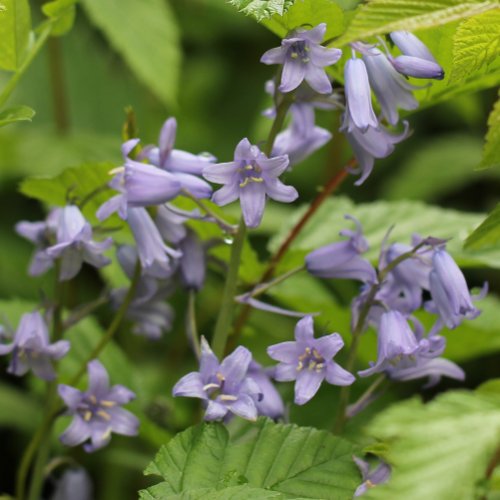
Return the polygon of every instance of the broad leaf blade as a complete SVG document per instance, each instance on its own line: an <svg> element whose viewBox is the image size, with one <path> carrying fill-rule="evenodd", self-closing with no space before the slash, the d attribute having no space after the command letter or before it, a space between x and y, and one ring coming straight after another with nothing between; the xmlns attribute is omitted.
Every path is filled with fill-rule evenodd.
<svg viewBox="0 0 500 500"><path fill-rule="evenodd" d="M93 21L103 32L113 46L122 56L141 81L167 106L172 106L176 103L180 71L181 54L179 33L174 15L166 1L162 0L146 0L139 2L135 0L85 0L83 4Z"/></svg>
<svg viewBox="0 0 500 500"><path fill-rule="evenodd" d="M31 15L28 0L2 0L2 5L3 9L0 9L0 69L14 71L18 69L22 62L25 55L28 44L31 27Z"/></svg>
<svg viewBox="0 0 500 500"><path fill-rule="evenodd" d="M483 153L483 158L479 168L483 168L500 167L500 92L499 94L499 98L496 102L493 109L488 118L488 130L486 137Z"/></svg>
<svg viewBox="0 0 500 500"><path fill-rule="evenodd" d="M468 249L479 249L497 246L500 241L500 203L488 216L474 232L470 234L465 243L464 247Z"/></svg>

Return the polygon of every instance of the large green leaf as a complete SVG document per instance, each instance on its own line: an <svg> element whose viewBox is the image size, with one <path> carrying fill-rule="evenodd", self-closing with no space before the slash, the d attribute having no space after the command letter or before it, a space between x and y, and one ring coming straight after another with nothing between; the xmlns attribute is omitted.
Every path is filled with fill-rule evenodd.
<svg viewBox="0 0 500 500"><path fill-rule="evenodd" d="M293 4L296 0L229 0L229 3L235 6L240 11L255 18L258 22L271 17L276 14L282 16Z"/></svg>
<svg viewBox="0 0 500 500"><path fill-rule="evenodd" d="M357 40L362 40L375 35L386 34L392 31L401 30L413 31L438 26L493 9L498 7L498 2L494 0L489 1L473 0L464 2L460 0L370 0L359 8L355 16L346 31L335 43L340 46Z"/></svg>
<svg viewBox="0 0 500 500"><path fill-rule="evenodd" d="M149 87L156 96L167 106L175 105L176 101L180 72L181 53L179 33L174 15L168 4L165 0L144 0L140 2L133 0L83 0L83 4L95 24L102 30L113 46L123 57L140 80Z"/></svg>
<svg viewBox="0 0 500 500"><path fill-rule="evenodd" d="M19 68L26 54L31 26L31 20L30 9L28 0L2 0L2 6L4 7L0 13L0 69L14 71Z"/></svg>
<svg viewBox="0 0 500 500"><path fill-rule="evenodd" d="M499 98L496 102L493 109L488 118L488 131L486 136L486 140L483 153L483 158L479 168L483 168L500 167L500 92L499 94Z"/></svg>
<svg viewBox="0 0 500 500"><path fill-rule="evenodd" d="M0 112L0 127L16 122L21 121L31 121L34 115L35 115L35 111L27 106L20 105L12 107Z"/></svg>
<svg viewBox="0 0 500 500"><path fill-rule="evenodd" d="M294 4L284 15L276 15L271 18L264 21L264 25L279 36L284 37L289 31L302 26L315 26L321 23L327 23L326 39L339 35L344 30L344 14L342 9L335 0L298 0Z"/></svg>
<svg viewBox="0 0 500 500"><path fill-rule="evenodd" d="M146 470L145 474L155 474L164 477L163 482L141 493L141 499L186 498L199 498L191 495L205 487L216 498L267 498L272 493L281 493L285 498L350 499L359 481L359 475L352 461L352 455L356 450L354 445L325 431L291 425L276 424L267 419L260 419L249 434L232 442L225 427L219 423L203 424L190 428L177 436L167 445L162 447L154 460ZM268 496L251 496L251 491L242 489L230 497L231 487L263 488Z"/></svg>
<svg viewBox="0 0 500 500"><path fill-rule="evenodd" d="M488 463L499 444L500 432L500 397L497 393L479 394L463 391L455 391L444 394L425 406L417 398L394 405L375 418L368 428L368 432L371 436L389 443L386 458L393 466L391 479L388 483L369 490L364 497L368 499L392 500L451 499L474 499L475 483L485 477Z"/></svg>
<svg viewBox="0 0 500 500"><path fill-rule="evenodd" d="M290 265L294 266L303 262L303 258L308 252L320 246L343 239L338 236L339 231L353 224L343 219L344 214L349 214L360 220L364 233L370 244L370 249L366 256L373 261L377 261L381 243L390 227L394 226L390 236L390 241L409 243L413 234L417 233L423 236L432 236L446 239L451 238L447 245L450 252L461 266L470 267L490 266L500 269L500 251L497 247L476 251L463 250L462 246L465 239L484 219L484 214L470 213L441 208L415 201L397 201L393 202L381 201L356 205L346 198L336 196L324 203L293 243L291 249ZM270 242L270 250L275 251L304 211L303 206L284 224L282 229Z"/></svg>
<svg viewBox="0 0 500 500"><path fill-rule="evenodd" d="M470 234L465 243L465 248L474 249L488 248L489 247L497 246L500 241L500 203L488 216L474 232Z"/></svg>
<svg viewBox="0 0 500 500"><path fill-rule="evenodd" d="M453 56L453 68L450 78L450 82L461 81L467 76L477 71L491 63L497 57L500 50L500 8L494 10L488 11L478 16L473 17L464 21L459 25L454 37Z"/></svg>

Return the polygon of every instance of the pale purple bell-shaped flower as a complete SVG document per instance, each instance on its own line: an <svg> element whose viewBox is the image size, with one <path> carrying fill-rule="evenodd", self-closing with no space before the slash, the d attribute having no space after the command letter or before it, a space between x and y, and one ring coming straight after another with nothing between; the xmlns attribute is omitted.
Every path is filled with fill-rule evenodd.
<svg viewBox="0 0 500 500"><path fill-rule="evenodd" d="M275 140L271 156L288 155L290 167L302 161L324 145L331 139L332 134L327 130L315 125L315 114L313 105L306 103L297 103L291 106L290 110L292 117L292 121L288 128L278 134Z"/></svg>
<svg viewBox="0 0 500 500"><path fill-rule="evenodd" d="M154 146L146 146L139 156L139 158L147 158L152 164L169 173L179 182L182 188L187 190L193 195L198 198L209 198L212 194L212 188L207 182L200 178L204 168L209 164L215 162L215 157L209 154L201 154L197 155L189 153L185 151L174 149L174 145L177 131L177 122L174 117L170 117L165 121L160 132L158 147Z"/></svg>
<svg viewBox="0 0 500 500"><path fill-rule="evenodd" d="M378 344L377 363L371 363L370 368L358 372L359 376L364 377L370 376L376 373L384 372L392 366L404 356L414 356L419 348L419 344L405 317L398 311L389 311L381 315L378 332Z"/></svg>
<svg viewBox="0 0 500 500"><path fill-rule="evenodd" d="M127 219L135 240L139 257L141 264L143 273L150 276L158 278L167 278L173 273L172 263L172 259L177 259L181 257L182 253L167 246L164 242L155 224L146 209L140 208L129 208Z"/></svg>
<svg viewBox="0 0 500 500"><path fill-rule="evenodd" d="M407 31L397 31L390 34L391 39L403 54L395 58L391 57L389 59L391 63L398 72L408 76L412 76L418 78L428 78L440 80L444 78L444 70L437 62L429 50L419 38Z"/></svg>
<svg viewBox="0 0 500 500"><path fill-rule="evenodd" d="M262 391L262 398L256 401L257 410L259 415L266 416L275 420L283 417L285 409L283 401L279 393L271 380L274 376L275 368L264 368L259 363L252 361L249 366L248 375L255 381Z"/></svg>
<svg viewBox="0 0 500 500"><path fill-rule="evenodd" d="M325 23L321 23L310 30L300 28L291 32L283 39L280 47L270 49L261 56L261 62L268 65L277 64L283 65L281 80L279 91L285 93L294 90L305 80L313 90L321 94L327 94L332 92L332 86L324 68L334 64L340 59L342 53L340 49L324 47L320 45L325 35L327 27Z"/></svg>
<svg viewBox="0 0 500 500"><path fill-rule="evenodd" d="M61 359L69 351L70 345L69 341L63 340L50 344L49 335L46 323L41 314L37 311L30 313L25 313L21 318L12 343L0 345L0 355L13 354L7 371L17 376L21 376L25 374L30 370L38 377L44 380L52 380L57 376L52 365L52 361Z"/></svg>
<svg viewBox="0 0 500 500"><path fill-rule="evenodd" d="M29 266L28 273L31 276L37 276L44 273L53 266L54 259L46 253L46 249L50 246L55 243L55 241L60 213L61 208L54 208L49 213L45 221L36 222L22 221L18 222L15 227L16 232L21 236L35 244L35 250Z"/></svg>
<svg viewBox="0 0 500 500"><path fill-rule="evenodd" d="M407 121L403 121L404 129L400 134L393 134L380 124L376 127L369 127L364 133L355 127L351 126L351 118L348 112L344 113L343 123L340 131L345 132L346 137L352 148L358 164L357 168L350 169L350 173L362 175L354 184L359 186L369 177L374 165L374 160L384 158L390 155L395 150L395 145L405 139L409 134L409 125Z"/></svg>
<svg viewBox="0 0 500 500"><path fill-rule="evenodd" d="M202 336L201 343L200 371L187 374L178 381L174 387L172 392L174 396L180 396L198 398L202 399L206 405L205 420L222 420L232 413L248 420L256 420L258 414L257 401L262 398L262 391L255 381L247 374L252 358L250 351L241 345L220 363L206 341Z"/></svg>
<svg viewBox="0 0 500 500"><path fill-rule="evenodd" d="M187 289L200 290L203 286L206 274L206 251L202 241L193 230L188 229L185 237L179 243L179 248L182 253L182 256L179 261L179 270L182 282Z"/></svg>
<svg viewBox="0 0 500 500"><path fill-rule="evenodd" d="M56 238L57 243L46 250L48 255L53 259L60 258L61 262L59 278L62 281L72 279L80 271L83 261L98 268L108 265L111 261L102 254L114 244L111 237L99 242L92 240L92 228L89 222L86 220L78 207L74 205L68 205L60 210Z"/></svg>
<svg viewBox="0 0 500 500"><path fill-rule="evenodd" d="M120 407L135 398L135 394L124 386L120 385L110 386L108 373L103 365L96 359L87 364L88 374L88 389L84 392L64 384L59 384L58 389L59 396L63 399L67 407L67 414L73 416L72 422L60 437L61 442L67 446L77 446L89 440L83 447L86 452L92 452L106 446L109 442L113 433L129 436L134 436L138 434L139 420L132 413Z"/></svg>
<svg viewBox="0 0 500 500"><path fill-rule="evenodd" d="M381 108L383 116L385 117L389 124L394 125L398 123L399 117L398 108L406 110L414 110L418 108L418 102L413 95L412 91L421 88L411 84L399 73L394 68L386 56L378 49L373 47L363 53L363 60L366 66L371 87L376 96Z"/></svg>
<svg viewBox="0 0 500 500"><path fill-rule="evenodd" d="M438 314L448 328L454 328L460 325L464 319L474 319L482 312L474 306L464 275L451 256L443 249L436 249L432 258L432 270L430 273L430 289L432 302L427 304L427 308ZM477 298L481 298L487 292L485 287L484 292Z"/></svg>
<svg viewBox="0 0 500 500"><path fill-rule="evenodd" d="M371 99L371 90L366 66L362 59L352 58L347 61L344 69L346 104L346 113L350 118L345 125L347 132L352 132L356 129L363 133L367 131L368 127L377 128L379 124L376 116L373 110Z"/></svg>
<svg viewBox="0 0 500 500"><path fill-rule="evenodd" d="M295 328L295 341L288 341L273 345L267 348L267 353L271 358L280 362L276 367L274 378L279 381L295 381L295 403L299 405L305 404L314 396L325 379L330 384L342 386L351 385L356 378L332 360L344 345L341 335L335 333L319 338L314 338L314 328L312 316L306 316L298 322Z"/></svg>
<svg viewBox="0 0 500 500"><path fill-rule="evenodd" d="M155 223L163 239L173 244L177 244L187 236L187 228L183 225L189 218L174 211L167 205L161 205L157 207Z"/></svg>
<svg viewBox="0 0 500 500"><path fill-rule="evenodd" d="M248 227L255 228L260 224L264 211L267 196L277 201L289 203L294 201L298 197L298 193L294 187L285 185L277 178L287 169L289 162L288 157L284 155L268 158L257 146L253 145L245 138L239 142L235 150L234 161L225 163L221 163L207 166L203 172L204 177L210 181L224 186L213 194L212 201L218 205L223 206L234 201L239 198L245 223Z"/></svg>
<svg viewBox="0 0 500 500"><path fill-rule="evenodd" d="M376 271L370 262L360 256L363 253L367 251L369 247L367 242L362 233L362 229L359 221L350 216L346 216L346 218L353 220L357 227L356 231L345 230L340 232L340 236L347 236L349 239L345 241L333 243L319 248L309 253L305 259L306 267L309 273L315 276L322 278L354 279L367 283L374 283L376 280Z"/></svg>
<svg viewBox="0 0 500 500"><path fill-rule="evenodd" d="M353 460L362 474L362 484L355 490L354 497L362 496L367 490L376 486L387 482L390 478L391 472L391 467L381 459L375 467L370 467L370 463L353 455Z"/></svg>
<svg viewBox="0 0 500 500"><path fill-rule="evenodd" d="M57 480L54 491L50 497L50 500L93 500L94 498L92 482L90 477L84 468L73 468L66 469L61 478Z"/></svg>

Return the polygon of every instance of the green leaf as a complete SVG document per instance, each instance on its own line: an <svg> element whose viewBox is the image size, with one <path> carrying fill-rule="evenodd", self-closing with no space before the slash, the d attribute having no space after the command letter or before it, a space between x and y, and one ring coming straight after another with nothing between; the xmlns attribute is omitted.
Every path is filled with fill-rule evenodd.
<svg viewBox="0 0 500 500"><path fill-rule="evenodd" d="M16 122L21 121L31 121L34 115L35 115L35 111L27 106L19 105L7 109L1 112L0 113L0 127Z"/></svg>
<svg viewBox="0 0 500 500"><path fill-rule="evenodd" d="M472 234L470 234L465 243L464 248L469 249L479 249L497 246L500 241L500 203L495 208Z"/></svg>
<svg viewBox="0 0 500 500"><path fill-rule="evenodd" d="M271 19L265 20L263 24L269 29L279 36L284 37L289 31L302 26L310 26L314 27L320 23L327 23L326 39L338 36L344 30L344 16L342 8L337 4L335 0L297 0L285 15L275 15Z"/></svg>
<svg viewBox="0 0 500 500"><path fill-rule="evenodd" d="M401 499L410 500L455 498L460 499L473 499L476 482L485 477L488 463L499 444L500 428L500 396L492 394L476 394L464 391L453 391L440 396L430 403L424 405L417 398L394 405L375 418L367 430L369 435L388 443L387 459L393 467L391 479L388 483L368 490L364 497L371 500Z"/></svg>
<svg viewBox="0 0 500 500"><path fill-rule="evenodd" d="M488 65L497 57L500 50L500 9L488 11L478 16L473 17L464 21L459 25L454 37L453 54L453 67L449 82L461 81L466 77Z"/></svg>
<svg viewBox="0 0 500 500"><path fill-rule="evenodd" d="M181 53L179 33L174 15L166 0L146 0L139 2L135 0L83 0L83 4L92 20L103 32L113 46L122 56L141 81L167 106L173 106L176 102L180 73Z"/></svg>
<svg viewBox="0 0 500 500"><path fill-rule="evenodd" d="M222 490L218 490L211 488L202 488L183 493L170 495L168 491L163 489L164 482L159 485L140 492L140 500L149 500L169 498L171 500L251 500L281 499L285 499L284 495L278 492L274 492L259 488L252 488L246 485L229 487Z"/></svg>
<svg viewBox="0 0 500 500"><path fill-rule="evenodd" d="M240 12L253 17L259 22L269 18L276 14L281 16L293 5L296 0L229 0L229 3L237 8Z"/></svg>
<svg viewBox="0 0 500 500"><path fill-rule="evenodd" d="M14 71L19 68L25 56L28 45L31 26L31 17L29 4L28 0L3 0L2 6L4 7L0 16L0 69Z"/></svg>
<svg viewBox="0 0 500 500"><path fill-rule="evenodd" d="M479 168L483 168L500 167L500 91L499 94L499 98L496 102L493 109L488 118L488 133L487 131L483 154L483 158Z"/></svg>
<svg viewBox="0 0 500 500"><path fill-rule="evenodd" d="M199 498L191 495L203 488L215 495L209 498L274 498L271 493L282 493L276 498L350 499L359 481L359 474L352 461L352 454L357 450L352 444L325 431L291 425L276 424L267 419L260 419L243 438L231 440L225 427L220 423L202 424L190 428L177 436L161 449L144 473L161 475L165 481L141 493L143 499L178 498ZM251 496L251 491L241 487L265 489L268 496Z"/></svg>
<svg viewBox="0 0 500 500"><path fill-rule="evenodd" d="M292 245L289 257L291 267L299 265L307 253L323 245L342 240L338 235L339 231L353 225L344 219L345 214L353 215L362 223L364 233L370 244L370 249L366 256L375 263L378 259L381 244L389 228L394 226L390 236L390 241L409 243L414 233L446 239L451 238L446 246L461 267L475 267L488 266L500 269L500 248L494 248L477 251L464 250L462 246L465 239L484 219L484 214L470 213L441 208L415 201L381 201L356 205L346 198L336 196L324 203L297 238ZM269 248L272 253L276 250L304 211L303 206L289 218L279 233L270 241Z"/></svg>
<svg viewBox="0 0 500 500"><path fill-rule="evenodd" d="M484 12L498 7L498 2L494 0L489 1L473 0L464 2L460 0L370 0L359 8L351 23L344 34L334 43L338 46L358 40L362 40L375 35L387 34L392 31L401 30L414 31L438 26Z"/></svg>
<svg viewBox="0 0 500 500"><path fill-rule="evenodd" d="M76 8L75 6L78 0L54 0L43 5L42 8L43 13L51 19L54 23L51 33L54 36L60 36L66 34L73 26L76 14Z"/></svg>

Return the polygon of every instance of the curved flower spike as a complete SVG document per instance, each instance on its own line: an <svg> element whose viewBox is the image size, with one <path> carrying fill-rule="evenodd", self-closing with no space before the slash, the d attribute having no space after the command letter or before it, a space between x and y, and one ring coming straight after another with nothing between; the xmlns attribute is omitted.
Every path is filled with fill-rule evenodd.
<svg viewBox="0 0 500 500"><path fill-rule="evenodd" d="M307 315L297 323L295 330L295 341L282 342L268 347L267 352L270 357L280 362L276 368L274 378L279 381L295 381L295 404L302 405L307 403L316 393L324 380L331 384L342 386L351 385L356 378L332 360L339 350L345 345L340 335L335 333L316 339L314 333L313 318Z"/></svg>
<svg viewBox="0 0 500 500"><path fill-rule="evenodd" d="M115 433L130 436L138 435L139 420L132 413L120 407L135 398L135 394L121 384L110 387L108 374L104 366L96 359L87 364L89 381L87 391L83 392L67 385L60 384L58 388L59 395L64 401L68 408L67 413L73 416L72 422L60 437L61 442L67 446L76 446L90 439L90 442L83 445L85 452L92 452L107 445L111 438L111 433Z"/></svg>
<svg viewBox="0 0 500 500"><path fill-rule="evenodd" d="M261 58L261 62L268 65L275 64L283 64L281 83L279 87L280 92L286 93L296 89L304 80L317 92L321 94L328 94L332 92L332 85L323 67L335 64L340 58L343 52L339 49L322 47L320 44L325 35L327 27L324 22L309 30L299 29L293 31L282 41L281 46L267 51Z"/></svg>

